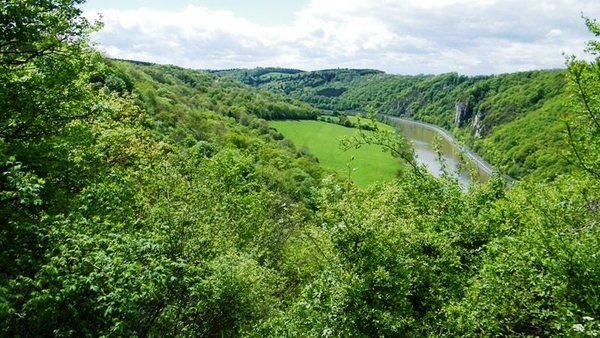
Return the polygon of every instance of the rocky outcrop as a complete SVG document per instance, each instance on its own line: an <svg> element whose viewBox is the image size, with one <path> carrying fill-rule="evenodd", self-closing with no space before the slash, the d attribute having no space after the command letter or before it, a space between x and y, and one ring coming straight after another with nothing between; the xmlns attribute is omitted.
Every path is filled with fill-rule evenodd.
<svg viewBox="0 0 600 338"><path fill-rule="evenodd" d="M465 126L468 120L472 118L470 126L474 132L475 137L481 137L487 130L487 128L483 122L483 120L488 113L489 112L486 110L477 111L473 117L473 109L468 102L460 101L455 102L455 124L457 127L461 127Z"/></svg>
<svg viewBox="0 0 600 338"><path fill-rule="evenodd" d="M455 125L458 127L462 127L466 121L470 118L472 113L472 109L469 103L461 101L457 101L455 105Z"/></svg>
<svg viewBox="0 0 600 338"><path fill-rule="evenodd" d="M475 138L476 137L482 137L483 134L487 131L487 127L484 125L483 120L486 115L487 115L488 111L486 110L481 110L483 111L478 111L475 115L472 122L471 126L474 131Z"/></svg>
<svg viewBox="0 0 600 338"><path fill-rule="evenodd" d="M396 109L399 115L401 116L412 117L412 113L407 103L400 100L398 100L397 103Z"/></svg>

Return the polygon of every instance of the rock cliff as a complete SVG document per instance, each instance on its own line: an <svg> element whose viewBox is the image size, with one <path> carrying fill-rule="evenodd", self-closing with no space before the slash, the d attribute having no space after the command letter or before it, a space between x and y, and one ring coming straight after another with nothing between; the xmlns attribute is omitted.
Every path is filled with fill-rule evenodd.
<svg viewBox="0 0 600 338"><path fill-rule="evenodd" d="M455 124L458 128L459 127L463 126L465 122L466 121L470 118L472 113L472 109L469 103L461 101L457 101L455 104Z"/></svg>
<svg viewBox="0 0 600 338"><path fill-rule="evenodd" d="M475 115L472 122L471 126L474 131L475 138L476 137L482 137L485 132L487 131L487 127L485 126L483 122L483 118L488 114L488 110L481 110L483 111L478 111Z"/></svg>

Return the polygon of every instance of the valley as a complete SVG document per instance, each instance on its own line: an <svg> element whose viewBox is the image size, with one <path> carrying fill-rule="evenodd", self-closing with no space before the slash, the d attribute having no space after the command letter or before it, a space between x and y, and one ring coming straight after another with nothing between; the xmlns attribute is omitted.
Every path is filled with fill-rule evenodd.
<svg viewBox="0 0 600 338"><path fill-rule="evenodd" d="M171 65L107 58L90 40L103 25L86 19L79 7L84 1L2 1L0 39L0 310L0 337L502 337L597 336L600 332L600 212L600 41L600 22L583 18L592 38L587 45L588 56L566 58L566 69L539 70L493 75L467 76L452 72L432 75L395 75L376 70L343 68L315 71L271 67L251 69L200 70ZM420 146L434 138L433 147L446 154L452 172L455 152L444 140L451 139L478 155L466 154L489 173L491 165L499 173L470 183L467 190L456 176L431 174L419 161L434 165ZM356 118L356 112L387 115L403 124L407 136L368 118ZM174 44L167 47L175 56L179 50ZM444 138L431 132L445 130Z"/></svg>

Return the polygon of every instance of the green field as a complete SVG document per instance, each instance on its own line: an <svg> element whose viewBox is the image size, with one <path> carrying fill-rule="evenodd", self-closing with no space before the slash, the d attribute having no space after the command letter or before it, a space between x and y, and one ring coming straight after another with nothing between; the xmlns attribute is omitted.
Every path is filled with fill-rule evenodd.
<svg viewBox="0 0 600 338"><path fill-rule="evenodd" d="M270 126L275 128L298 147L304 146L308 147L311 153L316 156L323 167L335 171L340 175L346 176L348 172L348 165L351 161L351 167L355 169L352 173L352 178L358 186L364 187L377 181L384 181L393 179L397 171L400 167L399 160L394 158L389 154L383 152L379 146L364 146L359 149L354 149L343 152L340 148L338 140L343 136L351 136L357 133L356 129L348 128L333 124L317 121L269 121ZM349 160L354 157L353 161Z"/></svg>

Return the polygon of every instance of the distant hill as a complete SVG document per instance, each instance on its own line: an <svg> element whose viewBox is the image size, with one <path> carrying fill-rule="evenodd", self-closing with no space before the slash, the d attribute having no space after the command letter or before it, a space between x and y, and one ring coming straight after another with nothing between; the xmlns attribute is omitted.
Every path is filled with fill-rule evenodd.
<svg viewBox="0 0 600 338"><path fill-rule="evenodd" d="M248 69L238 69L216 70L207 70L207 72L226 77L238 80L246 84L255 85L265 81L270 81L271 79L283 77L304 72L303 70L273 67L264 68L259 67L260 68Z"/></svg>

